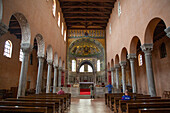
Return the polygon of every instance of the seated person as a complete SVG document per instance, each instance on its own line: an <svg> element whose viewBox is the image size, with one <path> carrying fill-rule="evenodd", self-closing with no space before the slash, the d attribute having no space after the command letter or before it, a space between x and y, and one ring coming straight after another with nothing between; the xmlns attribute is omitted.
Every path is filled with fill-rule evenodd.
<svg viewBox="0 0 170 113"><path fill-rule="evenodd" d="M132 97L128 95L128 90L126 90L125 93L125 95L123 95L121 100L130 100L131 98Z"/></svg>
<svg viewBox="0 0 170 113"><path fill-rule="evenodd" d="M56 93L60 95L65 94L63 90L62 91L62 87L58 92L59 93Z"/></svg>

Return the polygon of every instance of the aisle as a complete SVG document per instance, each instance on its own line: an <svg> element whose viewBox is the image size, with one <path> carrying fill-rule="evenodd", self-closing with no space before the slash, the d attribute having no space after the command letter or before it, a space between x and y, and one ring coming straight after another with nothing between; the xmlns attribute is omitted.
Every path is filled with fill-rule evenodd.
<svg viewBox="0 0 170 113"><path fill-rule="evenodd" d="M72 98L72 101L70 109L66 111L68 112L65 113L113 113L113 111L112 111L105 105L104 98L100 99L90 100L92 99L84 99Z"/></svg>

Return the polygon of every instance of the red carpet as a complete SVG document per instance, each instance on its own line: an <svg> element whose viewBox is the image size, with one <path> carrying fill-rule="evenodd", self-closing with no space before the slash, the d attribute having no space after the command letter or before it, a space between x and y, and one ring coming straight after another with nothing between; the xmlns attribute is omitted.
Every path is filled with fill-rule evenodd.
<svg viewBox="0 0 170 113"><path fill-rule="evenodd" d="M80 95L90 95L90 89L80 89Z"/></svg>

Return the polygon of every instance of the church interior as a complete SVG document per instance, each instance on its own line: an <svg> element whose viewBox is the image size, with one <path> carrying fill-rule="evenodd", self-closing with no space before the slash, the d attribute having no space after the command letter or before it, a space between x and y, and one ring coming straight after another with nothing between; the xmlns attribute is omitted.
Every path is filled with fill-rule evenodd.
<svg viewBox="0 0 170 113"><path fill-rule="evenodd" d="M3 113L59 113L119 113L170 113L170 22L170 0L0 0L0 112ZM130 100L122 100L124 94L131 97ZM59 93L64 92L64 94Z"/></svg>

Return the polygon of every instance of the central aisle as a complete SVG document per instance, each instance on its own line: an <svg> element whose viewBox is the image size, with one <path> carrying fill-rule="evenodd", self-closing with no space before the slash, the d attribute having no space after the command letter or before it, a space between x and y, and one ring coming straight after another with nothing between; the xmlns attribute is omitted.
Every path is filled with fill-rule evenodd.
<svg viewBox="0 0 170 113"><path fill-rule="evenodd" d="M70 109L66 111L68 112L65 113L112 113L114 112L110 110L105 104L104 98L96 99L95 100L87 99L72 98Z"/></svg>

